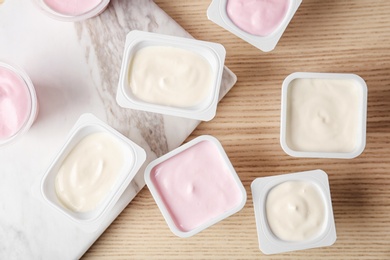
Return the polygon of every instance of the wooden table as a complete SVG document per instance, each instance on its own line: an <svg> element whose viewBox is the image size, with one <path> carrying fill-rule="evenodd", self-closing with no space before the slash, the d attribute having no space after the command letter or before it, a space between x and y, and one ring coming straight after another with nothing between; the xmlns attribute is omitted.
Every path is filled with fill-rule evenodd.
<svg viewBox="0 0 390 260"><path fill-rule="evenodd" d="M227 51L226 65L238 76L238 82L219 105L215 119L201 124L188 140L203 134L213 135L221 141L248 193L248 200L243 210L193 237L185 239L174 236L170 231L148 189L144 188L85 255L83 259L319 259L390 259L390 1L352 0L304 0L301 6L274 51L263 53L207 19L206 13L210 0L187 1L169 0L156 0L157 4L195 37L199 39L222 43ZM306 159L292 158L283 152L279 143L281 85L284 78L289 74L297 71L355 73L366 79L368 90L367 144L364 153L353 160L327 159ZM338 240L330 247L267 256L259 252L250 184L256 178L320 168L327 172L329 176Z"/></svg>

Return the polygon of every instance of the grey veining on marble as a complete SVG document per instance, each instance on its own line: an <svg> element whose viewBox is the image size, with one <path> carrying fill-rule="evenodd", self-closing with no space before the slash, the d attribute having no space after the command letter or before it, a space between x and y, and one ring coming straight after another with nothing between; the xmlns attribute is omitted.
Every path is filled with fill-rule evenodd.
<svg viewBox="0 0 390 260"><path fill-rule="evenodd" d="M144 186L143 172L145 164L107 217L103 220L99 229L93 232L84 231L47 206L39 194L39 184L44 173L63 143L68 132L81 114L87 112L94 114L143 147L147 151L149 161L179 146L199 123L199 121L120 108L116 103L115 98L125 38L129 31L135 29L185 37L192 37L151 0L112 0L106 10L99 16L80 23L69 23L59 22L46 17L33 6L30 0L14 0L4 2L0 7L0 59L12 61L25 69L30 76L35 86L40 104L40 111L37 119L30 131L16 143L0 150L0 172L2 179L0 183L0 259L78 259L87 250ZM236 82L235 75L225 68L220 94L221 99Z"/></svg>
<svg viewBox="0 0 390 260"><path fill-rule="evenodd" d="M91 59L90 55L94 55L93 64L97 64L100 80L97 87L98 92L103 102L105 109L108 123L120 131L127 136L131 136L128 126L130 125L141 130L141 135L146 141L153 152L158 156L163 154L168 151L167 141L164 134L164 122L161 115L120 108L116 103L115 97L119 75L119 69L121 65L121 57L123 52L125 37L128 32L133 29L152 30L156 30L159 26L153 14L151 6L155 3L148 1L121 1L111 1L107 9L99 16L93 19L80 23L75 24L77 33L81 41L87 37L91 40L84 47L87 53L87 58ZM94 50L93 54L87 52L91 49Z"/></svg>

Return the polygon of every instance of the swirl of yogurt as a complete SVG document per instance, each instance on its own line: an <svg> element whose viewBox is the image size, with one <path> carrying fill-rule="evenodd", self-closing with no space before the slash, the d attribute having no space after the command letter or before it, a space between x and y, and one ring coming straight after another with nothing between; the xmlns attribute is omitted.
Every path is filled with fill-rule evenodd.
<svg viewBox="0 0 390 260"><path fill-rule="evenodd" d="M309 240L319 235L323 229L325 222L325 203L318 188L311 183L306 181L286 181L272 188L268 194L266 200L266 213L268 224L273 234L281 240L293 242Z"/></svg>

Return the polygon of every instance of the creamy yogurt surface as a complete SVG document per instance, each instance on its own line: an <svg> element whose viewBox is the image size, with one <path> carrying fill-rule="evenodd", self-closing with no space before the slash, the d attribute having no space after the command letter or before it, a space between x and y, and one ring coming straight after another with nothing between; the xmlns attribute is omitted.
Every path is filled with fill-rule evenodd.
<svg viewBox="0 0 390 260"><path fill-rule="evenodd" d="M49 8L58 13L66 15L80 15L86 13L90 11L99 5L102 1L103 0L43 0L43 1Z"/></svg>
<svg viewBox="0 0 390 260"><path fill-rule="evenodd" d="M31 111L31 95L27 85L23 78L15 72L7 68L0 65L0 140L5 140L15 135L23 126L29 118Z"/></svg>
<svg viewBox="0 0 390 260"><path fill-rule="evenodd" d="M131 61L129 69L129 86L133 95L138 99L149 103L177 107L190 107L199 105L210 96L214 77L212 67L206 58L199 54L185 49L175 47L163 46L148 46L137 51Z"/></svg>
<svg viewBox="0 0 390 260"><path fill-rule="evenodd" d="M189 148L154 167L151 172L151 180L159 193L175 224L178 229L185 232L190 231L228 211L240 204L243 196L238 186L224 160L215 144L210 141L202 141Z"/></svg>
<svg viewBox="0 0 390 260"><path fill-rule="evenodd" d="M227 14L231 21L238 27L244 31L257 36L266 36L274 32L284 19L288 11L290 0L227 0L227 4L226 8Z"/></svg>
<svg viewBox="0 0 390 260"><path fill-rule="evenodd" d="M304 241L315 237L320 234L324 227L326 220L325 202L318 188L310 182L304 181L287 181L273 187L269 192L266 198L266 215L268 224L273 234L280 239L286 241Z"/></svg>
<svg viewBox="0 0 390 260"><path fill-rule="evenodd" d="M55 188L58 199L69 209L75 212L86 212L94 210L106 197L115 184L118 178L124 162L123 150L120 143L108 133L98 132L86 136L71 150L61 165L57 174L55 181Z"/></svg>
<svg viewBox="0 0 390 260"><path fill-rule="evenodd" d="M358 146L359 124L360 108L363 93L361 89L355 81L351 79L311 79L299 78L293 80L288 87L287 102L286 135L286 142L290 149L297 151L312 152L352 152Z"/></svg>

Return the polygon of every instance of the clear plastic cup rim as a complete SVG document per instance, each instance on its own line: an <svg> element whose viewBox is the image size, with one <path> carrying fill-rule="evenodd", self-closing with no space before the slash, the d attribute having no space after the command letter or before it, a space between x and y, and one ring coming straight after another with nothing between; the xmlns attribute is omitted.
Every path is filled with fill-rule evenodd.
<svg viewBox="0 0 390 260"><path fill-rule="evenodd" d="M110 1L111 0L101 0L101 2L96 6L92 9L86 12L81 14L73 15L62 14L52 9L46 4L45 4L44 0L33 0L33 3L44 13L51 18L61 21L69 22L73 22L82 21L91 18L100 14L106 9Z"/></svg>
<svg viewBox="0 0 390 260"><path fill-rule="evenodd" d="M36 92L33 84L30 78L26 72L22 69L16 65L12 64L8 62L4 62L0 60L0 67L2 67L10 70L16 74L22 79L25 84L26 88L28 89L31 103L30 112L28 117L19 130L9 138L0 141L0 148L8 144L13 142L26 133L30 129L36 118L38 113L38 102Z"/></svg>

